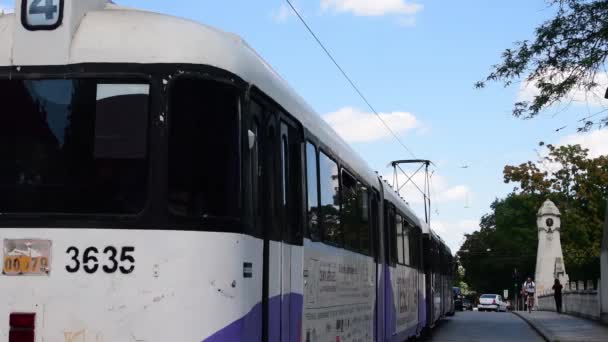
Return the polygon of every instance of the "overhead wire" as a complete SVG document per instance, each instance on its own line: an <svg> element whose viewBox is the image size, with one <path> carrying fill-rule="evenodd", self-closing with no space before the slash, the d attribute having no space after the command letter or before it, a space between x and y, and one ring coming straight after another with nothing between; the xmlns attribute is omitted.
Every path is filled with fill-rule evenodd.
<svg viewBox="0 0 608 342"><path fill-rule="evenodd" d="M394 130L393 131L368 99L353 80L335 58L311 27L293 4L291 0L285 0L293 12L305 27L310 34L328 57L355 91L382 124L398 143L398 144L402 146L406 152L410 154L413 158L417 158L413 152L399 137ZM429 185L430 188L432 185L432 176Z"/></svg>
<svg viewBox="0 0 608 342"><path fill-rule="evenodd" d="M407 147L399 137L382 118L379 113L348 74L337 61L309 25L290 0L285 0L294 13L306 28L311 35L348 82L355 91L364 102L383 125L395 139L412 157L416 158L415 154L413 153L411 149ZM605 112L607 110L603 110L594 114L577 121L582 122ZM569 126L567 125L555 130L555 132L559 132L567 128Z"/></svg>
<svg viewBox="0 0 608 342"><path fill-rule="evenodd" d="M416 158L415 154L405 144L399 137L390 127L360 89L332 55L302 16L290 0L285 0L295 14L303 24L325 53L342 74L351 86L383 125L395 139L412 157Z"/></svg>

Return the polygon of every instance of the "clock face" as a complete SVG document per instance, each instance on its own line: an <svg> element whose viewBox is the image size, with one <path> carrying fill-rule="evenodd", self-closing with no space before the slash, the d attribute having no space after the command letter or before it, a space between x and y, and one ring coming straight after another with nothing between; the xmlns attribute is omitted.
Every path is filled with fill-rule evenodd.
<svg viewBox="0 0 608 342"><path fill-rule="evenodd" d="M552 227L554 223L553 219L551 218L547 218L546 220L546 224L548 227Z"/></svg>

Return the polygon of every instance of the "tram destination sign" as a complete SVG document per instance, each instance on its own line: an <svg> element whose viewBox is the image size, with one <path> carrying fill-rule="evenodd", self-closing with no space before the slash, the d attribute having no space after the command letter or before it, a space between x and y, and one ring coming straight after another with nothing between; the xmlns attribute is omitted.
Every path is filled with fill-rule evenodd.
<svg viewBox="0 0 608 342"><path fill-rule="evenodd" d="M3 245L3 255L2 274L8 276L44 276L49 275L51 262L51 246L52 244L50 240L29 239L5 239Z"/></svg>
<svg viewBox="0 0 608 342"><path fill-rule="evenodd" d="M21 15L22 25L29 30L53 30L57 28L61 25L63 18L64 4L64 0L22 0Z"/></svg>

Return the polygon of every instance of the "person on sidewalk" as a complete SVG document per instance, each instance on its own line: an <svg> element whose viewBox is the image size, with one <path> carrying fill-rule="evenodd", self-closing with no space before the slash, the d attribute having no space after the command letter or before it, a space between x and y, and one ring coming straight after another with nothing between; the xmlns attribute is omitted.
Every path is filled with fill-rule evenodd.
<svg viewBox="0 0 608 342"><path fill-rule="evenodd" d="M557 312L561 314L562 310L562 291L563 287L560 282L559 279L555 279L555 280L554 284L552 288L554 292L554 297L556 305L556 308Z"/></svg>
<svg viewBox="0 0 608 342"><path fill-rule="evenodd" d="M523 289L525 293L528 311L530 314L534 305L535 284L531 277L528 277L526 281L523 285Z"/></svg>

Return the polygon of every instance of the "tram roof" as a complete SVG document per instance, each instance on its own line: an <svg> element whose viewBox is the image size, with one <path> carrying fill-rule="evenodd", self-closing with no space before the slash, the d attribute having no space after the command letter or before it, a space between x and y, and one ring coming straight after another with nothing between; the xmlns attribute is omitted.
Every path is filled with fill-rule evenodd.
<svg viewBox="0 0 608 342"><path fill-rule="evenodd" d="M410 206L406 204L405 200L400 197L400 196L392 186L385 181L383 185L384 189L384 198L388 200L395 205L398 210L403 214L407 216L408 220L415 225L421 227L425 224L421 221L419 217L415 214Z"/></svg>
<svg viewBox="0 0 608 342"><path fill-rule="evenodd" d="M16 8L16 13L0 15L0 66L29 66L64 65L88 63L182 64L208 65L229 71L261 89L295 117L356 172L374 187L378 187L378 177L361 157L323 120L314 111L287 83L284 79L239 36L186 19L119 6L105 0L79 0L65 3L71 4L74 18L80 10L82 16L72 22L64 22L63 26L70 26L57 34L45 31L26 31L19 21L20 8ZM57 40L59 48L65 46L65 51L42 53L38 50L41 38L44 38L45 48L53 47L53 39ZM410 208L394 194L394 202L403 204L400 208L415 217ZM89 4L89 8L76 8L84 4Z"/></svg>
<svg viewBox="0 0 608 342"><path fill-rule="evenodd" d="M429 224L422 222L421 227L422 233L429 236L429 238L434 239L440 242L450 253L451 255L451 250L447 245L443 239L431 228Z"/></svg>

